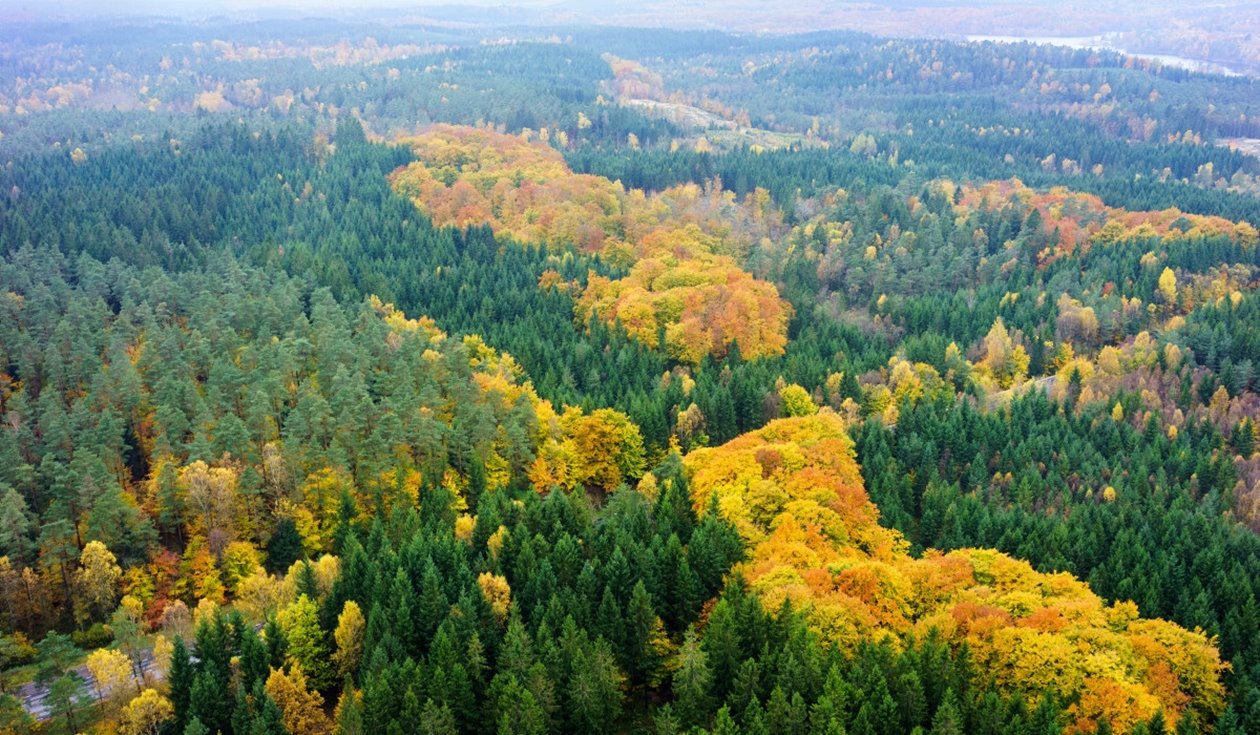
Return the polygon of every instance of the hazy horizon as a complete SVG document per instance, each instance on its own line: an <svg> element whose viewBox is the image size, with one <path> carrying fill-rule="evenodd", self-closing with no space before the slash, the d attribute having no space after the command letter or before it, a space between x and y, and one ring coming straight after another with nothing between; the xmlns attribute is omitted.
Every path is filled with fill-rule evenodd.
<svg viewBox="0 0 1260 735"><path fill-rule="evenodd" d="M261 3L244 0L133 0L122 6L105 6L92 0L5 0L0 3L0 18L32 22L93 18L164 17L194 21L223 17L234 20L295 16L360 17L368 20L376 13L396 14L402 11L445 11L499 9L537 14L539 20L552 21L570 17L577 20L615 23L624 18L649 18L659 25L694 25L687 20L728 17L732 25L751 16L771 21L782 15L814 14L825 28L837 14L905 12L915 10L938 12L953 8L998 12L1025 9L1035 18L1046 11L1069 16L1080 13L1104 14L1137 26L1147 22L1152 12L1181 12L1208 15L1228 14L1243 8L1254 9L1260 17L1260 3L1249 0L1226 0L1207 6L1190 6L1169 0L1112 0L1094 3L1045 0L874 0L870 2L826 2L818 0L772 3L761 0L685 0L681 2L644 1L633 3L620 3L612 7L589 0L349 0L267 0Z"/></svg>

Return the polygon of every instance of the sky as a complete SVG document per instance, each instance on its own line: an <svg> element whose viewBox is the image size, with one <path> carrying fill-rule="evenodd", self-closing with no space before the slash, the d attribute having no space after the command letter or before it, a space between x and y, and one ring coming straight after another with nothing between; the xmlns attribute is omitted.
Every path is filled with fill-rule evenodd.
<svg viewBox="0 0 1260 735"><path fill-rule="evenodd" d="M125 0L117 3L99 0L0 0L0 9L5 15L28 14L34 17L46 17L51 14L85 16L163 15L197 19L221 15L257 15L279 10L304 14L349 14L365 11L385 9L415 9L421 11L426 8L456 5L488 7L504 6L524 8L539 8L557 4L555 0L286 0Z"/></svg>
<svg viewBox="0 0 1260 735"><path fill-rule="evenodd" d="M788 26L810 28L813 22L828 27L853 27L866 29L863 23L873 18L872 32L896 32L896 24L909 8L948 14L955 8L967 8L970 16L990 10L1009 25L1023 18L1060 18L1070 25L1074 17L1104 17L1108 25L1144 24L1159 9L1166 11L1237 15L1239 6L1250 5L1248 12L1256 12L1257 0L1215 0L1205 4L1188 0L119 0L0 0L0 22L131 16L171 16L194 21L220 16L238 20L296 16L355 17L366 22L380 17L371 11L385 11L382 15L396 16L401 9L417 17L439 8L449 11L454 6L485 8L510 8L518 12L503 14L519 22L523 17L521 11L538 11L532 20L544 22L602 22L653 25L709 26L742 21L742 27L755 27L760 20L771 25L789 19ZM478 20L485 21L484 11Z"/></svg>

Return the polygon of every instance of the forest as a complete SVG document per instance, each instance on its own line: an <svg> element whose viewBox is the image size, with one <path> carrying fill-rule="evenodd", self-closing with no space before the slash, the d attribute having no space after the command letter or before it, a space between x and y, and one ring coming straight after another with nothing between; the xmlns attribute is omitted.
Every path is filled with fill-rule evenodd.
<svg viewBox="0 0 1260 735"><path fill-rule="evenodd" d="M1260 160L1230 141L1260 138L1260 81L1196 72L1103 50L825 32L764 34L392 17L359 20L18 22L0 37L0 735L295 735L579 733L865 735L1238 735L1260 730Z"/></svg>

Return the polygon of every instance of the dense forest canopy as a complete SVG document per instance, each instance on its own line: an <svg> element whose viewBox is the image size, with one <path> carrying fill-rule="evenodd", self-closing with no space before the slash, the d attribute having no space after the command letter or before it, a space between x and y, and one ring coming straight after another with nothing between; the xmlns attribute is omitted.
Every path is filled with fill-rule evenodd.
<svg viewBox="0 0 1260 735"><path fill-rule="evenodd" d="M1208 74L1097 48L877 36L834 30L784 35L558 25L521 10L529 26L486 15L274 21L15 23L0 40L0 734L631 733L1126 733L1260 732L1260 507L1257 371L1260 360L1260 87L1252 76Z"/></svg>

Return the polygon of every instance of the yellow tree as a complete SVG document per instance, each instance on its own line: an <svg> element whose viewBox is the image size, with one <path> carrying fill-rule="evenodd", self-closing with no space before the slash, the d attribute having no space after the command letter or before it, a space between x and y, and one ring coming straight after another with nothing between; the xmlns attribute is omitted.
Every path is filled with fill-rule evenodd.
<svg viewBox="0 0 1260 735"><path fill-rule="evenodd" d="M511 592L508 582L505 577L493 574L489 572L482 572L478 578L478 583L482 590L484 596L500 623L505 622L510 604Z"/></svg>
<svg viewBox="0 0 1260 735"><path fill-rule="evenodd" d="M124 707L120 718L119 729L122 735L160 735L164 725L174 717L174 707L171 701L153 689L145 689L142 693Z"/></svg>
<svg viewBox="0 0 1260 735"><path fill-rule="evenodd" d="M179 485L186 492L189 506L195 512L193 534L203 533L209 542L212 553L218 558L232 539L235 517L237 475L233 469L222 467L209 467L204 461L196 461L181 470L179 476Z"/></svg>
<svg viewBox="0 0 1260 735"><path fill-rule="evenodd" d="M561 419L567 437L573 441L579 465L575 473L579 482L611 492L627 479L636 479L642 475L646 465L642 436L639 429L625 414L611 409L600 409L585 417L577 409L569 409Z"/></svg>
<svg viewBox="0 0 1260 735"><path fill-rule="evenodd" d="M138 690L145 685L145 675L140 663L144 656L146 644L144 637L145 626L143 605L139 600L131 595L125 595L120 602L119 606L110 617L110 627L119 651L127 656L131 664L133 675L137 683Z"/></svg>
<svg viewBox="0 0 1260 735"><path fill-rule="evenodd" d="M365 619L358 604L352 600L348 600L343 607L334 635L337 649L333 657L339 674L344 677L349 675L357 670L362 652Z"/></svg>
<svg viewBox="0 0 1260 735"><path fill-rule="evenodd" d="M165 679L169 674L169 670L174 647L173 642L162 634L158 634L153 641L152 656L154 666L158 675L161 679Z"/></svg>
<svg viewBox="0 0 1260 735"><path fill-rule="evenodd" d="M998 317L983 341L984 355L981 364L993 378L999 387L1006 388L1023 380L1027 372L1030 359L1023 347L1015 342L1009 333L1001 317Z"/></svg>
<svg viewBox="0 0 1260 735"><path fill-rule="evenodd" d="M240 583L262 569L262 554L251 543L244 541L235 541L226 546L220 564L222 579L228 590L235 594L239 591Z"/></svg>
<svg viewBox="0 0 1260 735"><path fill-rule="evenodd" d="M91 541L86 544L80 556L80 566L76 575L76 587L80 602L75 611L87 618L104 615L113 609L118 593L118 585L123 573L113 553L101 541Z"/></svg>
<svg viewBox="0 0 1260 735"><path fill-rule="evenodd" d="M798 384L788 384L779 391L779 395L783 402L783 409L786 416L792 417L809 416L817 413L818 408L807 390Z"/></svg>
<svg viewBox="0 0 1260 735"><path fill-rule="evenodd" d="M119 651L111 649L97 649L87 656L85 664L91 676L97 699L110 704L111 708L122 696L132 672L131 661L127 655Z"/></svg>
<svg viewBox="0 0 1260 735"><path fill-rule="evenodd" d="M266 692L277 705L282 714L282 721L285 728L291 735L322 735L330 730L330 725L323 711L323 699L318 691L308 689L306 678L299 665L294 664L287 675L281 670L273 669L264 686Z"/></svg>
<svg viewBox="0 0 1260 735"><path fill-rule="evenodd" d="M205 538L201 536L194 536L190 540L180 565L180 577L175 586L176 593L189 600L210 600L218 603L223 601L225 590L220 573L214 557Z"/></svg>
<svg viewBox="0 0 1260 735"><path fill-rule="evenodd" d="M1158 290L1165 304L1169 305L1169 308L1175 305L1177 296L1177 280L1176 275L1171 268L1165 266L1158 280Z"/></svg>

